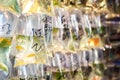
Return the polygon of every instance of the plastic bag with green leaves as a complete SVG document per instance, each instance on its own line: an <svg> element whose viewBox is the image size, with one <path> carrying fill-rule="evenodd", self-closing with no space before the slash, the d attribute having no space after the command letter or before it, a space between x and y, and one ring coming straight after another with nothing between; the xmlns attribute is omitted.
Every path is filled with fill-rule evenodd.
<svg viewBox="0 0 120 80"><path fill-rule="evenodd" d="M66 59L63 53L59 52L55 53L54 59L55 63L55 64L52 70L52 80L68 80L66 75L68 72L65 68Z"/></svg>
<svg viewBox="0 0 120 80"><path fill-rule="evenodd" d="M91 28L89 28L87 23L86 20L85 15L82 15L82 20L81 21L82 25L83 35L80 41L79 49L82 50L88 50L90 47L88 45L89 36L88 36L90 33L86 31L86 27L88 30L89 31L91 32Z"/></svg>
<svg viewBox="0 0 120 80"><path fill-rule="evenodd" d="M100 52L99 54L98 51L100 49L94 49L94 53L93 51L94 56L93 59L94 57L94 62L92 66L92 71L89 77L89 80L102 80L103 77L104 65L101 61L100 63L100 55L99 57Z"/></svg>
<svg viewBox="0 0 120 80"><path fill-rule="evenodd" d="M63 40L63 25L61 20L61 16L62 14L61 13L62 9L60 8L56 8L55 11L55 16L53 18L53 23L52 36L52 43L54 47L53 48L53 52L63 52L64 50L64 48L63 43L64 45Z"/></svg>
<svg viewBox="0 0 120 80"><path fill-rule="evenodd" d="M70 24L70 16L68 12L64 9L62 9L59 15L60 19L61 17L61 21L62 27L61 25L62 31L62 38L64 49L65 51L70 52L74 52L75 51L75 47L72 35L72 28Z"/></svg>
<svg viewBox="0 0 120 80"><path fill-rule="evenodd" d="M76 51L77 50L79 50L79 42L81 39L82 34L83 36L83 32L80 25L81 23L80 24L81 20L80 17L81 19L81 11L80 10L72 9L69 11L70 15L70 19L71 25L70 23L71 27L71 33L73 34L71 34Z"/></svg>
<svg viewBox="0 0 120 80"><path fill-rule="evenodd" d="M32 49L33 38L32 37L32 24L31 26L32 23L30 19L26 16L23 15L19 17L19 22L17 27L16 36L16 43L15 47L16 51L15 58L15 62L14 67L20 66L28 64L31 64L36 62L35 57L35 53Z"/></svg>
<svg viewBox="0 0 120 80"><path fill-rule="evenodd" d="M17 22L17 18L11 13L9 11L3 10L5 11L0 10L0 74L2 75L1 78L2 79L7 79L7 78L11 73L11 68L10 57L9 59L10 56L12 44L13 36L15 31L15 27Z"/></svg>
<svg viewBox="0 0 120 80"><path fill-rule="evenodd" d="M48 58L51 57L51 53L49 48L53 48L52 47L47 45L51 44L51 42L52 36L51 38L52 33L51 35L52 31L51 32L52 28L52 24L51 26L52 23L49 23L49 16L46 15L46 17L44 14L36 13L29 16L29 18L30 18L32 22L32 26L34 27L32 27L33 41L32 47L33 51L37 54L35 54L36 59L36 63L39 64L44 64L49 65L49 61ZM51 21L51 18L50 19Z"/></svg>

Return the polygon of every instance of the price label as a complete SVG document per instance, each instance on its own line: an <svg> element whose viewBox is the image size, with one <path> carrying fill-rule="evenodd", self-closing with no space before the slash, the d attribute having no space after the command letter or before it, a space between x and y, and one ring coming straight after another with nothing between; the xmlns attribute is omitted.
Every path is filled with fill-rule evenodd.
<svg viewBox="0 0 120 80"><path fill-rule="evenodd" d="M43 33L43 29L37 29L33 28L32 30L33 34L33 42L34 42L32 46L32 48L33 48L35 52L39 52L44 46L44 39L43 35L44 37Z"/></svg>
<svg viewBox="0 0 120 80"><path fill-rule="evenodd" d="M33 27L32 32L33 30L33 36L41 37L42 33L41 31L43 30L39 29L34 29Z"/></svg>
<svg viewBox="0 0 120 80"><path fill-rule="evenodd" d="M63 12L62 13L61 17L61 21L63 28L63 40L70 39L70 19L69 14L65 11Z"/></svg>
<svg viewBox="0 0 120 80"><path fill-rule="evenodd" d="M67 16L66 15L62 15L61 20L62 24L64 28L69 28L69 20Z"/></svg>
<svg viewBox="0 0 120 80"><path fill-rule="evenodd" d="M34 43L32 47L36 52L40 51L41 47L42 49L42 43L40 46L40 44L36 42L37 43Z"/></svg>
<svg viewBox="0 0 120 80"><path fill-rule="evenodd" d="M2 35L6 35L4 34L9 35L11 32L11 25L8 23L1 25L0 28L0 34Z"/></svg>
<svg viewBox="0 0 120 80"><path fill-rule="evenodd" d="M63 40L67 39L68 38L69 40L70 36L70 33L68 24L68 20L66 16L64 14L61 18L61 20L63 27Z"/></svg>
<svg viewBox="0 0 120 80"><path fill-rule="evenodd" d="M47 43L50 42L51 42L52 36L52 17L47 15L43 15L44 28L45 39Z"/></svg>

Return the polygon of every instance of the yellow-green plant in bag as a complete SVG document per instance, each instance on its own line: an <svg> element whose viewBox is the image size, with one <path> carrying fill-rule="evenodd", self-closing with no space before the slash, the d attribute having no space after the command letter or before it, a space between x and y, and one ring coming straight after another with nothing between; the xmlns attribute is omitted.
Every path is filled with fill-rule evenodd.
<svg viewBox="0 0 120 80"><path fill-rule="evenodd" d="M12 38L8 37L1 37L0 40L0 70L7 72L8 72L8 64L9 66L8 62L9 58L10 47L12 42Z"/></svg>
<svg viewBox="0 0 120 80"><path fill-rule="evenodd" d="M16 57L16 62L14 66L15 67L24 65L29 64L35 63L36 62L35 58L35 54L33 50L32 50L30 46L31 46L31 41L29 36L19 35L16 37L16 52L17 50Z"/></svg>
<svg viewBox="0 0 120 80"><path fill-rule="evenodd" d="M58 0L52 0L54 6L60 6L60 1Z"/></svg>
<svg viewBox="0 0 120 80"><path fill-rule="evenodd" d="M63 51L63 44L62 40L60 36L60 28L54 27L52 33L53 31L52 35L53 37L52 46L53 44L53 49L52 50L54 53L59 51Z"/></svg>
<svg viewBox="0 0 120 80"><path fill-rule="evenodd" d="M52 13L52 9L51 0L38 0L38 3L40 7L40 11L43 13L50 15L52 15L51 11Z"/></svg>
<svg viewBox="0 0 120 80"><path fill-rule="evenodd" d="M47 64L47 60L48 56L46 56L50 53L47 53L47 51L43 49L38 53L36 55L36 63L39 64Z"/></svg>
<svg viewBox="0 0 120 80"><path fill-rule="evenodd" d="M90 47L89 48L88 43L89 37L85 36L82 36L82 40L81 38L80 43L79 49L82 50L88 50Z"/></svg>
<svg viewBox="0 0 120 80"><path fill-rule="evenodd" d="M38 0L19 0L19 4L22 6L20 6L22 13L29 13L38 12L39 11L39 7Z"/></svg>
<svg viewBox="0 0 120 80"><path fill-rule="evenodd" d="M6 6L10 6L14 4L15 0L0 0L0 4Z"/></svg>
<svg viewBox="0 0 120 80"><path fill-rule="evenodd" d="M33 45L32 47L35 53L36 63L37 64L46 64L47 62L46 63L47 57L47 55L50 53L47 52L47 48L45 48L44 41L45 40L43 36L40 37L34 36L34 40Z"/></svg>
<svg viewBox="0 0 120 80"><path fill-rule="evenodd" d="M19 4L17 0L0 0L0 8L9 10L10 11L16 14L20 14L21 13L21 9Z"/></svg>
<svg viewBox="0 0 120 80"><path fill-rule="evenodd" d="M0 62L0 70L2 70L6 72L8 72L8 68L4 63Z"/></svg>

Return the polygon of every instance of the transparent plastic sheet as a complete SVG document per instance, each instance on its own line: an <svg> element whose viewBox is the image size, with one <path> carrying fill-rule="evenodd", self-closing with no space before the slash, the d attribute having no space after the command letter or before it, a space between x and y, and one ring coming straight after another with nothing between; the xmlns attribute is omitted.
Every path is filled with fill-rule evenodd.
<svg viewBox="0 0 120 80"><path fill-rule="evenodd" d="M86 17L85 19L84 15L82 15L82 20L81 20L83 32L83 35L80 41L80 44L79 49L82 50L88 50L89 49L88 44L88 40L89 38L86 31L86 26L88 28L87 22L86 21Z"/></svg>
<svg viewBox="0 0 120 80"><path fill-rule="evenodd" d="M40 69L39 70L39 65L35 64L29 64L25 65L16 67L16 73L13 73L17 75L15 77L15 75L10 78L12 80L18 80L23 79L24 80L29 79L27 80L31 79L32 79L32 80L41 78Z"/></svg>
<svg viewBox="0 0 120 80"><path fill-rule="evenodd" d="M91 26L95 27L95 29L94 31L92 27L92 32L93 38L92 37L91 40L93 39L94 42L94 44L93 48L99 48L104 49L104 44L101 37L103 36L100 36L103 32L101 23L100 16L99 14L93 14L90 16L92 16L90 20L92 21L93 25ZM98 38L98 42L97 44L97 40ZM90 40L88 41L91 42ZM96 39L96 40L95 41L95 39Z"/></svg>
<svg viewBox="0 0 120 80"><path fill-rule="evenodd" d="M52 17L46 14L40 14L38 13L36 17L35 15L33 21L37 19L37 23L36 21L37 25L35 26L34 26L32 30L34 31L34 41L36 45L36 43L39 44L34 46L33 44L33 48L36 53L36 64L39 64L40 66L40 73L41 79L43 79L49 76L51 76L51 58L53 58L53 55L52 55L54 48L52 47L54 47L52 43L52 29L53 31L52 27L53 27L52 21ZM44 68L48 69L45 71ZM46 66L48 67L45 67Z"/></svg>
<svg viewBox="0 0 120 80"><path fill-rule="evenodd" d="M46 14L42 14L42 21L44 26L42 27L44 27L44 31L46 44L52 43L52 29L53 27L52 22L53 24L52 20L52 16L50 16Z"/></svg>
<svg viewBox="0 0 120 80"><path fill-rule="evenodd" d="M77 54L69 53L65 53L67 54L62 53L58 52L60 53L56 53L54 59L56 60L54 60L56 65L54 65L53 69L54 69L52 73L53 79L56 80L62 80L60 79L71 80L76 79L77 80L78 78L81 79L81 76L78 77L79 74L80 76L79 72L76 72L78 67L77 61L79 60L75 59L77 56ZM61 68L61 73L60 71ZM77 64L77 68L76 66Z"/></svg>
<svg viewBox="0 0 120 80"><path fill-rule="evenodd" d="M93 22L93 20L91 20L91 16L87 15L82 16L84 17L83 21L84 21L83 23L84 25L84 26L88 26L84 28L83 26L83 29L83 30L85 34L81 40L80 43L80 48L84 50L95 48L100 48L104 49L104 46L100 36L98 35L102 34L100 32L101 27L99 26L101 26L100 17L99 16L95 18L94 17L94 21L100 21L96 23ZM97 25L96 29L93 31L93 30L92 26L93 28L95 25L96 27ZM97 30L97 27L100 29ZM89 22L92 21L92 23ZM95 33L96 30L97 33ZM86 22L85 24L84 22L85 22Z"/></svg>
<svg viewBox="0 0 120 80"><path fill-rule="evenodd" d="M48 54L47 49L45 43L44 28L44 23L42 21L41 15L42 17L42 15L38 13L34 14L33 14L28 17L31 19L32 25L31 23L32 27L33 25L32 30L33 42L32 47L31 47L34 52L35 52L36 62L38 64L47 64L47 56Z"/></svg>
<svg viewBox="0 0 120 80"><path fill-rule="evenodd" d="M62 54L63 55L62 53L58 52L56 53L55 54L54 59L54 63L55 63L52 70L52 79L54 80L58 80L65 79L66 80L65 76L64 78L65 74L64 66L63 63L65 63L61 60L63 60Z"/></svg>
<svg viewBox="0 0 120 80"><path fill-rule="evenodd" d="M104 67L103 63L100 62L101 58L103 61L102 55L101 57L101 53L103 56L102 52L103 51L99 49L95 49L93 50L94 58L94 62L92 66L92 71L90 75L89 76L89 80L94 80L94 79L98 80L102 80L104 75L103 76Z"/></svg>
<svg viewBox="0 0 120 80"><path fill-rule="evenodd" d="M19 17L19 20L16 33L16 47L15 45L16 49L16 53L15 56L16 58L14 67L25 65L31 63L35 63L35 54L33 50L31 48L33 42L32 35L32 28L31 24L30 19L29 20L27 16L23 16L23 15ZM30 61L31 59L32 61L33 62Z"/></svg>
<svg viewBox="0 0 120 80"><path fill-rule="evenodd" d="M70 21L71 25L70 23L71 27L71 34L73 41L73 43L76 51L77 50L79 49L79 42L81 34L80 36L79 31L79 21L78 20L81 14L78 10L73 10L71 11L70 12ZM78 13L79 13L79 14L78 15ZM78 18L78 16L79 16L79 17Z"/></svg>
<svg viewBox="0 0 120 80"><path fill-rule="evenodd" d="M36 13L29 16L30 20L31 18L32 26L33 26L32 29L33 43L31 49L32 47L32 49L35 53L35 60L36 60L35 64L32 64L36 66L34 67L37 67L38 64L38 68L33 68L31 69L34 70L37 75L38 76L34 75L33 77L40 78L41 79L45 78L44 64L45 65L50 66L50 65L49 61L50 63L49 58L50 56L51 58L50 53L48 50L45 39L44 26L44 22L42 20L42 16L44 16L39 13ZM37 74L38 71L39 74Z"/></svg>
<svg viewBox="0 0 120 80"><path fill-rule="evenodd" d="M61 14L61 9L59 8L55 8L55 16L53 18L53 26L52 35L52 39L53 49L54 47L53 51L54 53L57 52L63 52L63 43L62 38L63 30L61 29L63 29L62 25L63 27L61 19L61 15L60 12Z"/></svg>
<svg viewBox="0 0 120 80"><path fill-rule="evenodd" d="M80 79L83 79L81 80L86 79L84 78L88 76L85 76L86 73L84 69L86 69L86 68L88 65L86 57L87 56L86 51L82 51L78 53L79 55L79 67L78 71L77 76L79 75Z"/></svg>
<svg viewBox="0 0 120 80"><path fill-rule="evenodd" d="M17 17L13 15L13 14L6 10L0 10L0 75L2 80L8 79L11 75L11 70L12 72L11 68L12 64L11 66L10 58L10 54L12 49L12 45L13 37L15 32L17 20Z"/></svg>
<svg viewBox="0 0 120 80"><path fill-rule="evenodd" d="M66 53L66 54L59 52L57 52L54 57L54 61L51 63L53 63L52 66L52 70L53 68L52 73L53 79L56 80L57 79L58 80L62 79L69 80L67 79L71 80L76 79L74 80L79 80L83 79L82 71L81 70L80 66L78 62L80 61L78 61L79 55L78 57L77 53L72 54L74 53ZM61 73L60 71L61 69Z"/></svg>
<svg viewBox="0 0 120 80"><path fill-rule="evenodd" d="M83 80L86 79L84 80L88 80L89 76L91 72L91 69L92 61L90 61L90 57L91 57L89 53L90 53L89 50L85 50L87 51L81 51L81 71L78 73L80 73ZM93 57L92 56L92 58L93 58Z"/></svg>
<svg viewBox="0 0 120 80"><path fill-rule="evenodd" d="M81 66L80 66L82 63L79 63L79 58L80 56L78 56L78 53L75 53L75 54L71 54L72 70L71 70L71 76L72 76L72 79L71 80L74 79L74 80L83 80L83 74L82 74ZM73 56L73 57L72 57ZM73 59L72 58L73 58ZM81 60L80 61L81 61Z"/></svg>
<svg viewBox="0 0 120 80"><path fill-rule="evenodd" d="M43 50L40 51L45 51L44 54L45 57L46 55L46 60L47 62L46 63L49 67L50 65L50 63L49 58L53 57L54 52L53 49L54 51L53 37L53 32L52 34L53 28L53 17L46 14L41 14L41 22L43 25L43 30L44 36L43 34L44 40L44 46L45 46Z"/></svg>
<svg viewBox="0 0 120 80"><path fill-rule="evenodd" d="M17 36L14 36L14 40L13 49L14 49L11 55L12 59L13 57L12 64L12 71L13 71L12 75L10 79L14 79L17 78L15 79L25 78L29 76L30 75L26 73L30 73L26 71L27 67L25 66L33 63L35 63L35 56L34 56L35 54L33 50L31 48L32 40L30 35L32 35L32 31L30 27L31 27L30 24L30 23L27 17L22 15L23 16L18 17L19 20L18 21L15 35ZM29 25L29 29L28 27ZM32 66L31 67L32 69ZM34 68L33 69L34 71Z"/></svg>
<svg viewBox="0 0 120 80"><path fill-rule="evenodd" d="M70 20L70 16L68 12L64 9L61 9L61 10L58 15L61 20L60 26L61 25L63 26L59 27L62 29L62 37L63 47L64 51L71 52L73 51L74 53L75 49L74 42L73 41L71 29Z"/></svg>

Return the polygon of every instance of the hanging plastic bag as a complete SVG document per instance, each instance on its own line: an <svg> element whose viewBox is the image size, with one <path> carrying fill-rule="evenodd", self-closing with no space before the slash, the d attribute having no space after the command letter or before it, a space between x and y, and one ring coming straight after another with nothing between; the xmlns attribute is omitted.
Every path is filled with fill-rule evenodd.
<svg viewBox="0 0 120 80"><path fill-rule="evenodd" d="M45 42L44 29L44 25L42 21L41 14L37 13L33 13L35 14L29 15L29 19L31 19L32 31L33 42L31 47L35 54L36 62L38 64L46 64L47 56L48 55L49 55L47 51L46 45Z"/></svg>
<svg viewBox="0 0 120 80"><path fill-rule="evenodd" d="M77 51L79 48L79 42L81 35L79 35L79 30L80 32L79 27L79 20L78 20L81 14L81 12L77 10L73 9L69 12L70 14L70 19L71 25L70 23L71 29L71 34L75 48Z"/></svg>
<svg viewBox="0 0 120 80"><path fill-rule="evenodd" d="M39 14L38 19L38 27L36 27L36 30L40 29L42 30L38 32L41 32L41 36L40 37L36 36L35 36L37 40L38 38L38 43L37 41L38 45L39 49L40 48L36 55L36 59L38 60L37 63L49 65L50 67L50 63L49 58L53 57L52 56L52 51L51 53L52 49L52 46L53 48L52 43L52 17L48 15L44 14ZM44 61L39 60L41 59Z"/></svg>
<svg viewBox="0 0 120 80"><path fill-rule="evenodd" d="M54 15L53 20L52 24L53 22L52 35L52 40L53 48L53 52L63 52L63 47L64 49L63 44L62 36L63 32L63 27L61 19L61 9L60 8L56 8L55 11L55 17Z"/></svg>
<svg viewBox="0 0 120 80"><path fill-rule="evenodd" d="M99 54L97 50L98 49L94 49L94 54L93 52L94 56L94 62L92 67L92 71L89 77L89 80L102 80L103 74L103 64L102 66L99 60Z"/></svg>
<svg viewBox="0 0 120 80"><path fill-rule="evenodd" d="M67 80L66 74L69 72L65 69L64 70L64 65L66 61L64 55L63 57L63 53L59 52L61 53L57 52L55 55L55 61L57 69L58 70L53 69L55 70L52 70L52 77L53 75L52 79L55 80Z"/></svg>
<svg viewBox="0 0 120 80"><path fill-rule="evenodd" d="M69 14L66 10L62 9L61 14L62 15L59 15L61 19L62 27L62 38L64 49L64 50L68 52L72 52L73 51L74 53L75 49L75 46L73 40L72 34L72 30L70 29L72 29L70 23L70 18Z"/></svg>
<svg viewBox="0 0 120 80"><path fill-rule="evenodd" d="M83 80L82 70L79 68L79 57L78 59L79 55L78 57L76 53L75 54L71 54L72 67L72 69L71 74L73 79L76 80ZM72 56L73 56L73 57L72 58Z"/></svg>
<svg viewBox="0 0 120 80"><path fill-rule="evenodd" d="M17 17L13 15L13 14L8 11L4 10L5 11L0 10L0 67L1 79L7 79L7 78L11 73L11 68L10 57L9 59L12 47L12 43L13 37L15 33L15 29L17 21Z"/></svg>
<svg viewBox="0 0 120 80"><path fill-rule="evenodd" d="M83 29L87 29L85 31L87 34L86 34L86 37L84 38L84 37L81 39L81 49L83 44L82 44L82 41L84 41L85 40L87 42L85 43L86 48L89 48L90 49L90 48L103 48L103 44L102 41L100 37L99 34L93 32L93 30L92 30L92 24L90 23L90 16L87 15L84 15L84 18L86 22L86 26L88 27ZM99 23L96 24L99 25ZM84 40L82 40L83 38ZM101 21L99 20L99 21ZM86 40L85 39L86 38Z"/></svg>
<svg viewBox="0 0 120 80"><path fill-rule="evenodd" d="M81 24L82 22L82 27L84 35L82 37L80 41L80 44L79 49L82 50L87 50L91 47L88 46L88 42L89 38L88 33L91 34L85 30L88 29L90 32L91 30L91 28L88 28L88 25L86 21L85 15L83 15L82 17ZM89 25L90 25L90 24L89 23Z"/></svg>
<svg viewBox="0 0 120 80"><path fill-rule="evenodd" d="M97 28L94 30L92 30L92 36L93 34L92 39L91 37L88 41L90 47L95 48L105 48L103 47L104 45L100 36L101 33L102 35L102 30L101 26L100 15L97 15L92 17L93 27ZM93 14L92 13L92 15L93 15Z"/></svg>
<svg viewBox="0 0 120 80"><path fill-rule="evenodd" d="M14 67L20 66L28 64L31 64L36 62L35 57L35 52L31 49L32 47L33 40L32 35L32 31L31 20L26 17L28 16L23 16L23 15L19 17L19 23L17 27L16 43L16 44L15 48L16 46L16 53L15 58L16 56L15 63Z"/></svg>

